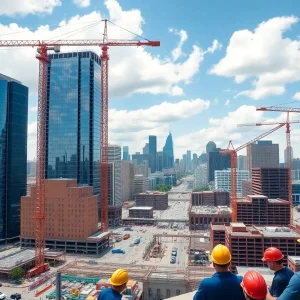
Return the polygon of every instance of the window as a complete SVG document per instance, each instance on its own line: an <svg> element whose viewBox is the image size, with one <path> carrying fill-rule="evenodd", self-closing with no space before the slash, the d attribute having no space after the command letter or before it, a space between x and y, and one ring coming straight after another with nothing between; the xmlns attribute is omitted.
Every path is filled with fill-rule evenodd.
<svg viewBox="0 0 300 300"><path fill-rule="evenodd" d="M176 295L180 295L181 291L180 290L176 290Z"/></svg>
<svg viewBox="0 0 300 300"><path fill-rule="evenodd" d="M148 290L148 295L151 296L152 296L152 291L150 287Z"/></svg>
<svg viewBox="0 0 300 300"><path fill-rule="evenodd" d="M170 289L167 289L167 290L166 294L168 295L166 295L168 299L170 296Z"/></svg>

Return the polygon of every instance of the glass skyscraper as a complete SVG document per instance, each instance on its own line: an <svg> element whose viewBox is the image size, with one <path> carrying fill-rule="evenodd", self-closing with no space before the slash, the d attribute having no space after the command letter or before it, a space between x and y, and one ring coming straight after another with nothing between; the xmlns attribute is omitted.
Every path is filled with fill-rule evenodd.
<svg viewBox="0 0 300 300"><path fill-rule="evenodd" d="M26 196L27 157L27 129L28 107L28 88L17 81L4 75L0 74L0 241L13 239L18 237L20 233L20 202L21 196Z"/></svg>
<svg viewBox="0 0 300 300"><path fill-rule="evenodd" d="M46 163L47 167L46 174L46 178L76 178L79 184L87 184L94 187L94 194L100 194L100 145L101 113L100 109L101 91L100 81L101 77L100 59L98 55L89 51L82 52L62 53L49 55L50 62L48 66L47 114L47 123L46 136L47 140Z"/></svg>
<svg viewBox="0 0 300 300"><path fill-rule="evenodd" d="M150 135L149 138L149 166L151 169L151 173L154 173L156 170L157 165L156 165L157 147L157 137L155 136Z"/></svg>
<svg viewBox="0 0 300 300"><path fill-rule="evenodd" d="M168 137L167 137L165 145L163 148L163 168L167 169L169 168L173 168L174 166L174 159L173 142L171 133L169 133Z"/></svg>

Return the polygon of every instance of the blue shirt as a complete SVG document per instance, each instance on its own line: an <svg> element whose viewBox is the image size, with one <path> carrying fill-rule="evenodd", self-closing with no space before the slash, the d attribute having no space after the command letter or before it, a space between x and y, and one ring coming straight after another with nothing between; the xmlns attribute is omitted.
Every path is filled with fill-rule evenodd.
<svg viewBox="0 0 300 300"><path fill-rule="evenodd" d="M279 298L276 299L278 300L299 300L300 298L300 272L296 272L292 277L288 285L284 291Z"/></svg>
<svg viewBox="0 0 300 300"><path fill-rule="evenodd" d="M120 300L122 297L122 295L116 291L111 288L104 288L100 293L98 297L98 300Z"/></svg>
<svg viewBox="0 0 300 300"><path fill-rule="evenodd" d="M242 280L242 276L237 276L232 273L228 271L229 272L216 272L211 278L207 278L201 281L198 290L194 296L193 300L225 300L223 299L230 300L246 300L242 289L240 285Z"/></svg>
<svg viewBox="0 0 300 300"><path fill-rule="evenodd" d="M285 267L281 269L277 271L276 271L273 279L272 284L269 290L272 297L279 297L283 292L288 285L289 282L291 278L294 274L294 272L290 269L286 267Z"/></svg>

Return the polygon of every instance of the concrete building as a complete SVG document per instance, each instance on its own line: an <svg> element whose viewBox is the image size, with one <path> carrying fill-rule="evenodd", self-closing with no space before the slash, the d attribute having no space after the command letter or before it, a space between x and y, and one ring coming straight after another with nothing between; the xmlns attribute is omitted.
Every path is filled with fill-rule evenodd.
<svg viewBox="0 0 300 300"><path fill-rule="evenodd" d="M238 169L241 170L248 170L248 163L247 156L243 155L238 155L237 163L238 165Z"/></svg>
<svg viewBox="0 0 300 300"><path fill-rule="evenodd" d="M191 206L191 208L189 212L189 229L192 230L206 230L210 227L210 223L222 223L226 224L231 222L231 209L227 206Z"/></svg>
<svg viewBox="0 0 300 300"><path fill-rule="evenodd" d="M229 169L225 170L216 170L215 173L215 189L218 190L223 191L227 191L231 193L231 171L232 170ZM248 180L249 178L249 174L248 170L236 170L236 185L237 195L241 195L242 193L242 180Z"/></svg>
<svg viewBox="0 0 300 300"><path fill-rule="evenodd" d="M242 197L248 197L246 196L251 195L253 194L252 191L252 181L250 180L242 180Z"/></svg>
<svg viewBox="0 0 300 300"><path fill-rule="evenodd" d="M250 177L251 177L253 168L279 168L279 145L277 144L272 144L272 141L259 141L256 143L254 143L248 146L247 149L248 169L250 173Z"/></svg>
<svg viewBox="0 0 300 300"><path fill-rule="evenodd" d="M284 161L286 168L287 166L287 148L288 150L287 146L286 149L284 151ZM290 145L291 159L292 162L293 160L293 149Z"/></svg>
<svg viewBox="0 0 300 300"><path fill-rule="evenodd" d="M149 207L153 207L154 210L166 210L168 207L168 193L160 192L155 191L157 192L148 192L136 194L136 206L141 206L145 207L145 206Z"/></svg>
<svg viewBox="0 0 300 300"><path fill-rule="evenodd" d="M138 207L133 207L128 209L129 213L129 218L153 218L153 207L145 207L145 206L140 207L136 206Z"/></svg>
<svg viewBox="0 0 300 300"><path fill-rule="evenodd" d="M121 171L122 175L121 184L122 188L121 189L121 198L122 202L128 201L133 199L134 178L134 165L129 161L122 161L121 164Z"/></svg>
<svg viewBox="0 0 300 300"><path fill-rule="evenodd" d="M26 196L27 152L27 128L28 106L28 88L18 81L0 73L0 208L0 243L9 242L19 238L20 230L20 202L21 196Z"/></svg>
<svg viewBox="0 0 300 300"><path fill-rule="evenodd" d="M109 246L109 239L110 233L98 233L98 213L97 196L93 194L93 188L89 186L84 186L78 185L76 179L47 179L45 182L45 200L46 206L45 231L46 247L57 249L73 253L99 254ZM36 191L36 187L32 185L30 195L23 196L21 200L21 247L33 247L35 242L34 225L33 215L35 211Z"/></svg>
<svg viewBox="0 0 300 300"><path fill-rule="evenodd" d="M229 192L225 191L205 191L201 192L192 192L191 196L191 200L192 206L229 206L230 202L229 196Z"/></svg>
<svg viewBox="0 0 300 300"><path fill-rule="evenodd" d="M290 220L290 209L288 201L280 199L269 199L265 196L259 195L248 195L247 198L237 199L237 221L242 222L248 226L253 225L279 226L287 226L291 223Z"/></svg>
<svg viewBox="0 0 300 300"><path fill-rule="evenodd" d="M288 255L295 256L300 256L300 245L297 241L300 237L300 233L291 227L253 226L247 226L243 223L230 223L230 225L221 225L211 224L211 249L218 243L225 244L231 251L232 258L231 265L231 270L235 271L237 266L243 266L262 267L265 265L262 259L264 251L270 247L276 247L280 249L284 255L283 261L286 266L287 264L287 259Z"/></svg>
<svg viewBox="0 0 300 300"><path fill-rule="evenodd" d="M207 188L208 186L208 181L207 168L207 164L202 164L197 166L194 172L194 187L197 188Z"/></svg>
<svg viewBox="0 0 300 300"><path fill-rule="evenodd" d="M288 200L288 168L253 168L252 171L252 193L255 195L263 195L269 198L273 199L280 198L284 200Z"/></svg>
<svg viewBox="0 0 300 300"><path fill-rule="evenodd" d="M145 191L149 189L149 182L148 178L140 174L138 174L134 176L134 195L145 192Z"/></svg>

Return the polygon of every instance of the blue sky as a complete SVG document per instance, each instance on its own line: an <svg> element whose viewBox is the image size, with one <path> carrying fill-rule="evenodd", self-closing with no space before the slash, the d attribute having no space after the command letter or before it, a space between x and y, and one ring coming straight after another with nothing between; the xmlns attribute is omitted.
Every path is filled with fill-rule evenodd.
<svg viewBox="0 0 300 300"><path fill-rule="evenodd" d="M243 0L188 0L143 0L50 0L47 7L44 0L2 0L0 4L0 39L47 39L82 28L94 20L107 18L134 32L140 33L147 38L161 41L161 48L129 49L111 49L110 72L110 142L129 146L131 153L141 150L149 134L156 134L158 138L158 147L162 147L169 131L173 134L176 158L181 156L188 149L200 154L209 140L215 140L219 147L224 147L231 138L236 146L242 144L269 128L236 128L236 123L257 122L273 119L282 121L285 116L277 113L263 114L255 111L255 106L281 105L297 107L300 96L299 91L300 69L299 34L300 24L295 13L300 10L300 2L295 0ZM35 52L31 49L0 49L0 72L20 80L30 88L30 95L28 156L31 160L35 155L37 62L34 58ZM101 38L102 26L100 25L72 36L71 39L94 38ZM132 38L132 36L115 28L109 27L110 38ZM296 157L300 139L298 135L299 128L294 124L292 134L292 142ZM269 137L280 144L282 154L285 144L284 129ZM182 46L178 47L179 41L185 35ZM63 21L67 23L58 29L58 24ZM36 29L46 25L50 26L41 30ZM124 134L124 127L130 129ZM176 47L178 56L174 57Z"/></svg>

